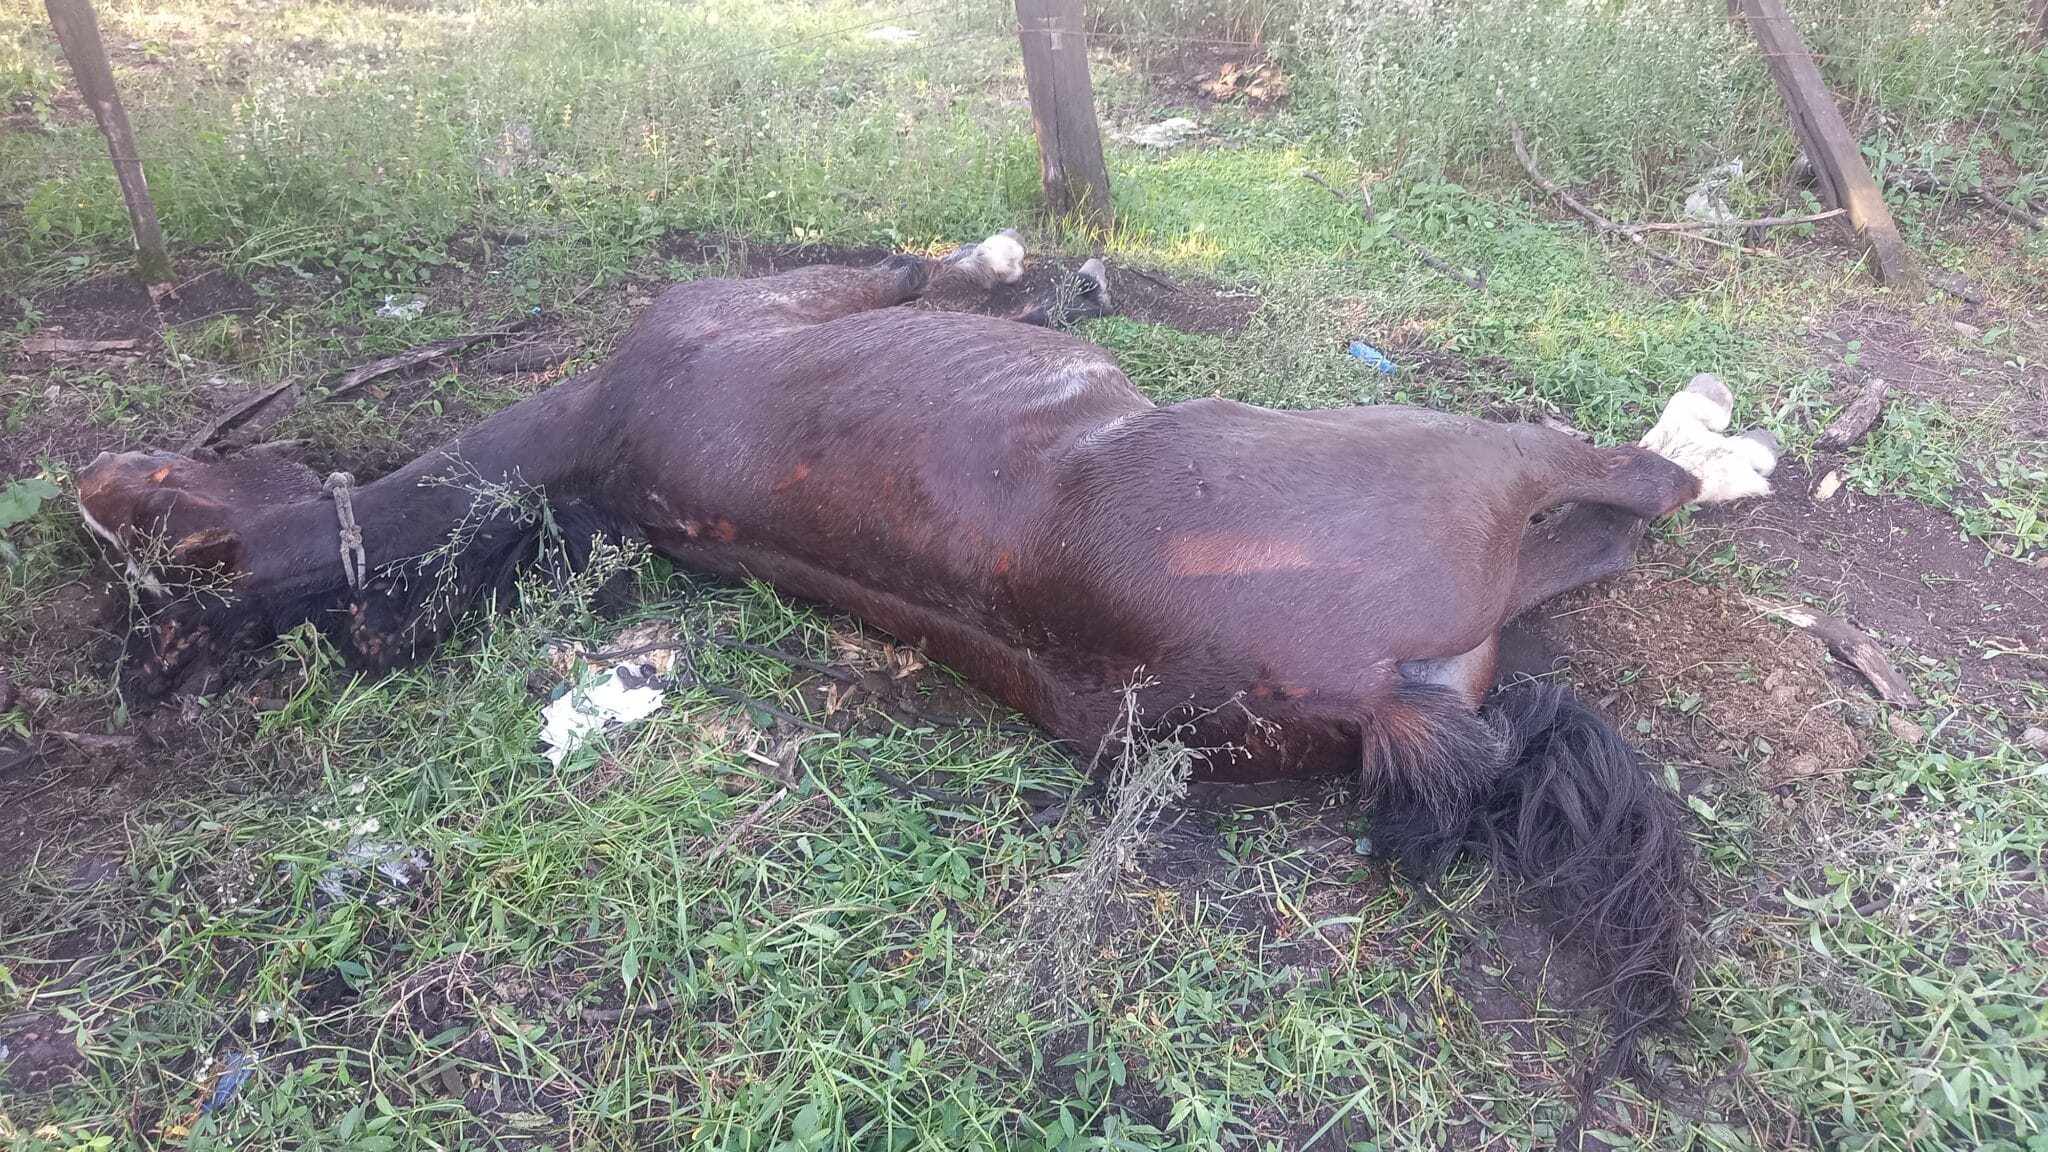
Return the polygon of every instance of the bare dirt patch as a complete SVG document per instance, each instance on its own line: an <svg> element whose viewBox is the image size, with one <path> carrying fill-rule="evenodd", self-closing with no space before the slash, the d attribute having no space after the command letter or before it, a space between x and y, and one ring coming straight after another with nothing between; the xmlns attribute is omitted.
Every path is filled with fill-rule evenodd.
<svg viewBox="0 0 2048 1152"><path fill-rule="evenodd" d="M1223 104L1236 105L1261 114L1285 109L1289 101L1288 83L1281 67L1259 44L1219 38L1175 43L1171 50L1153 59L1147 69L1152 99L1160 105L1208 112Z"/></svg>
<svg viewBox="0 0 2048 1152"><path fill-rule="evenodd" d="M145 352L167 327L191 324L229 315L253 315L266 304L255 287L216 269L194 274L180 283L176 297L153 302L144 288L129 274L108 274L40 296L34 303L40 318L36 334L98 340L137 339ZM11 322L19 319L17 306L10 304L0 308L0 320Z"/></svg>
<svg viewBox="0 0 2048 1152"><path fill-rule="evenodd" d="M2026 371L2004 361L1948 321L1930 332L1915 315L1892 307L1858 303L1845 306L1809 334L1812 345L1828 365L1830 376L1845 397L1859 390L1865 380L1879 379L1899 390L1906 399L1937 400L1957 416L1992 415L2014 436L2030 440L2048 438L2048 374L2037 367ZM1987 305L1964 308L1965 324L1978 334L2004 325L2008 319Z"/></svg>
<svg viewBox="0 0 2048 1152"><path fill-rule="evenodd" d="M1760 617L1720 590L1677 576L1657 562L1675 558L1652 546L1639 565L1606 584L1573 592L1533 611L1522 624L1558 647L1575 687L1619 723L1646 753L1699 764L1725 775L1751 776L1764 785L1845 772L1859 764L1867 749L1851 721L1867 705L1848 702L1858 691L1834 666L1820 641Z"/></svg>
<svg viewBox="0 0 2048 1152"><path fill-rule="evenodd" d="M1902 498L1865 496L1844 488L1825 502L1814 499L1816 476L1790 463L1774 479L1774 497L1731 513L1724 535L1786 577L1787 588L1833 605L1850 621L1873 632L1898 657L1902 669L1968 693L1973 702L2003 708L2015 721L2040 706L2038 691L2048 684L2048 570L1992 554L1981 544L1965 540L1948 514Z"/></svg>
<svg viewBox="0 0 2048 1152"><path fill-rule="evenodd" d="M132 342L132 346L95 352L26 353L18 345L0 345L0 414L20 421L0 442L0 476L11 477L33 472L41 459L86 462L100 451L128 446L136 437L160 434L195 406L223 403L240 389L234 384L210 381L184 388L171 404L148 403L150 388L162 382L163 338L168 329L198 328L223 317L252 325L267 305L252 286L217 272L205 272L185 282L177 299L154 305L145 290L128 275L109 275L44 294L35 300L31 337L69 341ZM0 328L19 327L28 319L17 301L0 302Z"/></svg>

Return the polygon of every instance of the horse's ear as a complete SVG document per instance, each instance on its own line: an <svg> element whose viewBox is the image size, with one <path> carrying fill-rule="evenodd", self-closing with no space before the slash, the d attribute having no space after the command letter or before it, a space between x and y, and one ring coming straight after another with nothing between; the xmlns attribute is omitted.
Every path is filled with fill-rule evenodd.
<svg viewBox="0 0 2048 1152"><path fill-rule="evenodd" d="M238 533L226 528L208 528L183 537L172 546L168 560L168 567L199 573L208 572L233 572L237 569L241 548L241 542Z"/></svg>

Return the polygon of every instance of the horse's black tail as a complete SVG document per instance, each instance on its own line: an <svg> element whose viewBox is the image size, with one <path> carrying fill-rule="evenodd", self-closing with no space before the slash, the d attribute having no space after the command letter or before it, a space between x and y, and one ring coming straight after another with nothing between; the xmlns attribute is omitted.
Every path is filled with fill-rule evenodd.
<svg viewBox="0 0 2048 1152"><path fill-rule="evenodd" d="M1583 1087L1588 1094L1607 1078L1635 1070L1638 1042L1647 1030L1673 1021L1684 1010L1687 858L1676 796L1652 777L1619 732L1591 707L1556 685L1525 683L1495 693L1476 712L1448 690L1426 685L1405 686L1394 707L1367 725L1364 778L1375 846L1420 879L1433 879L1463 849L1533 886L1551 932L1583 947L1601 968L1612 1034L1606 1054L1590 1070Z"/></svg>

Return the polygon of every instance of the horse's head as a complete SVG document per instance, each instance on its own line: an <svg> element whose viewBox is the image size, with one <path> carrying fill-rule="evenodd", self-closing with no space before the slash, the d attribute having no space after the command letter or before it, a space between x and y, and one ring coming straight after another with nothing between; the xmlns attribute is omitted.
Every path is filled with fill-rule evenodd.
<svg viewBox="0 0 2048 1152"><path fill-rule="evenodd" d="M322 487L310 468L279 456L259 453L226 459L150 451L103 454L78 474L79 505L88 528L112 548L136 586L151 625L131 646L130 686L143 697L155 697L184 686L210 684L224 657L259 640L251 631L263 631L265 594L251 576L251 550L273 548L284 523L275 513L284 506L318 500Z"/></svg>

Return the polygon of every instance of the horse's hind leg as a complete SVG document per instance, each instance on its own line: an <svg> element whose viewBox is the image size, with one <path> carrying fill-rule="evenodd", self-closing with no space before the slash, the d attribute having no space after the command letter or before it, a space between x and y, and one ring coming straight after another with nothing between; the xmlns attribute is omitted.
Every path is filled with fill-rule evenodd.
<svg viewBox="0 0 2048 1152"><path fill-rule="evenodd" d="M1626 567L1651 518L1671 513L1684 505L1716 503L1768 494L1779 449L1771 436L1760 429L1733 436L1725 435L1734 401L1725 384L1705 373L1669 399L1658 422L1634 449L1604 450L1576 444L1554 458L1565 481L1554 491L1570 504L1525 528L1510 598L1510 619L1563 592L1613 576Z"/></svg>
<svg viewBox="0 0 2048 1152"><path fill-rule="evenodd" d="M900 305L920 298L930 287L956 277L984 286L1013 282L1023 274L1023 246L1015 231L1006 230L937 260L909 254L894 254L867 268L817 264L760 277L706 279L682 283L664 292L646 312L635 329L647 328L663 343L706 339L727 333L820 324L855 313Z"/></svg>
<svg viewBox="0 0 2048 1152"><path fill-rule="evenodd" d="M1627 567L1647 527L1648 519L1616 505L1581 502L1557 510L1526 527L1518 556L1508 615L1511 620L1564 592L1617 575Z"/></svg>

